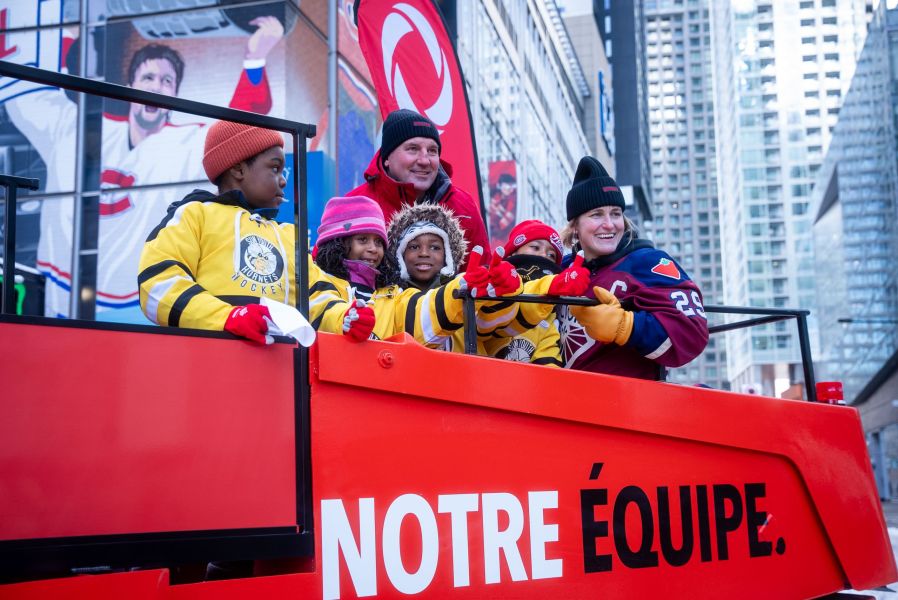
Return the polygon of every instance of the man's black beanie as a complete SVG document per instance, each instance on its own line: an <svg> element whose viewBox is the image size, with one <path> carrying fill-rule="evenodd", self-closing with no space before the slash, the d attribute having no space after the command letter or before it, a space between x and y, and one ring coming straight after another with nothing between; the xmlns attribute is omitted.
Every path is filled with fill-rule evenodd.
<svg viewBox="0 0 898 600"><path fill-rule="evenodd" d="M382 142L380 150L381 161L386 160L393 151L407 140L416 137L422 137L434 140L437 144L439 153L441 150L441 144L438 130L434 124L426 117L408 109L399 109L390 113L384 121L382 129Z"/></svg>
<svg viewBox="0 0 898 600"><path fill-rule="evenodd" d="M585 156L579 162L571 188L567 195L566 204L567 220L570 221L595 208L603 206L617 206L625 210L625 199L614 179L610 177L604 167L594 158L590 156Z"/></svg>

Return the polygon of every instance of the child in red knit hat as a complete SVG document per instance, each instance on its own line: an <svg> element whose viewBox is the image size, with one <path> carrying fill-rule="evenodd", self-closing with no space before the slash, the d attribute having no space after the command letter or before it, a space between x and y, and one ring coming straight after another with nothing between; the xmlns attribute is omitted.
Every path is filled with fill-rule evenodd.
<svg viewBox="0 0 898 600"><path fill-rule="evenodd" d="M516 225L511 231L505 247L509 254L508 261L515 266L524 283L524 293L575 296L583 293L588 277L581 269L582 257L568 270L562 271L561 265L563 246L558 231L538 220L527 220ZM522 304L518 316L513 325L499 331L485 345L489 355L503 359L559 367L563 366L557 322L552 305Z"/></svg>
<svg viewBox="0 0 898 600"><path fill-rule="evenodd" d="M271 343L265 318L270 316L267 308L259 304L262 297L293 305L296 297L293 284L295 240L293 225L276 223L273 219L283 199L286 180L283 174L285 162L283 137L278 132L221 120L210 127L205 143L203 165L208 178L217 187L218 195L202 190L195 190L182 200L169 206L166 216L148 237L141 255L138 279L141 308L150 320L160 325L226 331L261 344Z"/></svg>
<svg viewBox="0 0 898 600"><path fill-rule="evenodd" d="M505 246L508 256L521 255L527 255L542 256L560 266L564 252L560 236L556 230L541 221L533 219L520 222L510 231L508 240Z"/></svg>

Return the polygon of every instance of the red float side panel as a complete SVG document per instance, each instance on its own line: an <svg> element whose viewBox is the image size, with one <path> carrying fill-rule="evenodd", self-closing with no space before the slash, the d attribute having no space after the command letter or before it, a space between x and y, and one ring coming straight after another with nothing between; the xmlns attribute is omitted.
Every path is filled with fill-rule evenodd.
<svg viewBox="0 0 898 600"><path fill-rule="evenodd" d="M283 526L296 526L293 369L293 347L282 344L262 348L234 340L0 323L0 390L0 515L0 540L71 536Z"/></svg>
<svg viewBox="0 0 898 600"><path fill-rule="evenodd" d="M466 597L594 597L598 589L606 597L768 597L809 598L849 587L864 589L898 579L856 411L851 408L812 404L551 369L430 351L411 343L351 344L322 334L311 409L318 553L324 598L371 594L392 598L416 591Z"/></svg>
<svg viewBox="0 0 898 600"><path fill-rule="evenodd" d="M864 589L898 580L857 413L853 408L805 403L551 369L427 350L407 340L353 344L336 336L320 335L312 354L312 466L315 540L314 572L175 586L145 573L94 576L90 593L79 577L2 587L3 598L58 597L145 597L194 599L382 597L536 598L749 597L811 598L849 587ZM252 363L274 381L265 364L289 378L291 357L280 349L240 348L222 340L187 340L225 366L218 372L230 374ZM285 452L263 436L253 440L267 449L261 464ZM241 387L215 391L236 410L245 405L226 399ZM256 482L231 486L238 498ZM211 344L227 343L219 357ZM179 364L193 359L190 353L179 355Z"/></svg>
<svg viewBox="0 0 898 600"><path fill-rule="evenodd" d="M315 573L304 573L177 585L170 585L168 570L148 570L111 574L82 576L31 582L0 586L0 596L5 600L86 600L222 600L303 599L320 597L320 587Z"/></svg>

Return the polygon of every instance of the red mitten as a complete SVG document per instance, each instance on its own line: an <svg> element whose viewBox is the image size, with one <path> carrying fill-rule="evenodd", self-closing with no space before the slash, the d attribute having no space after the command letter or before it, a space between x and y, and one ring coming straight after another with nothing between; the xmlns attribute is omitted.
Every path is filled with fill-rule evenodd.
<svg viewBox="0 0 898 600"><path fill-rule="evenodd" d="M268 326L265 317L271 318L268 308L259 304L247 304L249 305L235 307L230 313L224 325L224 330L238 336L246 338L258 344L262 345L274 343L272 336L267 336Z"/></svg>
<svg viewBox="0 0 898 600"><path fill-rule="evenodd" d="M482 246L478 245L471 250L466 272L462 274L462 283L460 287L462 291L469 290L472 297L485 296L490 282L490 278L489 269L481 264L483 259L483 250Z"/></svg>
<svg viewBox="0 0 898 600"><path fill-rule="evenodd" d="M504 248L500 246L495 249L489 271L489 276L488 295L492 297L519 294L523 287L522 281L515 267L509 262L502 260L504 256Z"/></svg>
<svg viewBox="0 0 898 600"><path fill-rule="evenodd" d="M553 296L583 296L588 289L590 284L590 275L589 270L583 267L584 257L582 249L577 254L572 264L565 270L555 276L551 283L547 293Z"/></svg>
<svg viewBox="0 0 898 600"><path fill-rule="evenodd" d="M347 310L344 316L342 330L343 328L343 334L353 341L359 342L367 340L372 332L375 324L375 315L373 309L367 305L363 300L356 300L354 305Z"/></svg>

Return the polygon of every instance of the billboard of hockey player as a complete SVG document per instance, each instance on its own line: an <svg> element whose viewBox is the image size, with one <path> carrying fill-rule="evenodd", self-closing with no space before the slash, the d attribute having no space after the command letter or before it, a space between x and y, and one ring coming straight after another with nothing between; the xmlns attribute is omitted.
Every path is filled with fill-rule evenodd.
<svg viewBox="0 0 898 600"><path fill-rule="evenodd" d="M96 303L98 320L109 320L138 314L137 266L143 242L165 213L165 208L196 187L211 189L202 169L202 157L207 123L196 116L173 114L166 110L138 104L123 106L119 102L107 101L103 111L99 213ZM266 57L284 36L284 28L278 19L270 15L261 15L249 22L256 29L235 52L228 52L225 45L202 38L179 39L165 44L147 43L140 34L140 29L127 22L107 27L107 48L122 48L128 60L116 61L107 50L108 79L136 88L168 95L180 95L190 75L194 76L193 89L186 97L264 114L271 112L273 98L266 67ZM140 189L149 186L180 182L187 184L162 188ZM103 315L108 310L125 311L114 315Z"/></svg>
<svg viewBox="0 0 898 600"><path fill-rule="evenodd" d="M9 119L6 126L26 140L47 168L42 192L52 194L75 189L74 164L84 164L82 191L99 197L97 215L85 214L85 229L93 228L96 244L96 286L94 295L97 320L144 322L138 306L137 267L140 251L148 232L161 220L167 206L195 187L212 187L205 179L201 163L207 119L119 101L93 101L86 130L81 132L84 149L83 162L74 160L78 128L78 108L73 98L60 90L20 82L0 81L0 102ZM139 89L313 123L326 103L326 44L308 44L313 34L298 19L293 3L279 2L248 7L222 8L122 20L89 31L86 74ZM37 253L37 267L48 277L45 315L69 317L72 259L73 204L55 197L44 200L41 212L41 232ZM40 29L9 36L5 43L18 49L5 59L65 71L78 44L77 27ZM7 22L20 13L22 26L55 12L62 14L61 0L34 0L34 14L26 15L22 0L7 10ZM103 9L107 16L129 4L92 1L89 8L95 16ZM313 57L322 69L307 69L303 60ZM286 60L287 48L296 49L296 60ZM291 91L290 111L286 104L287 88Z"/></svg>

